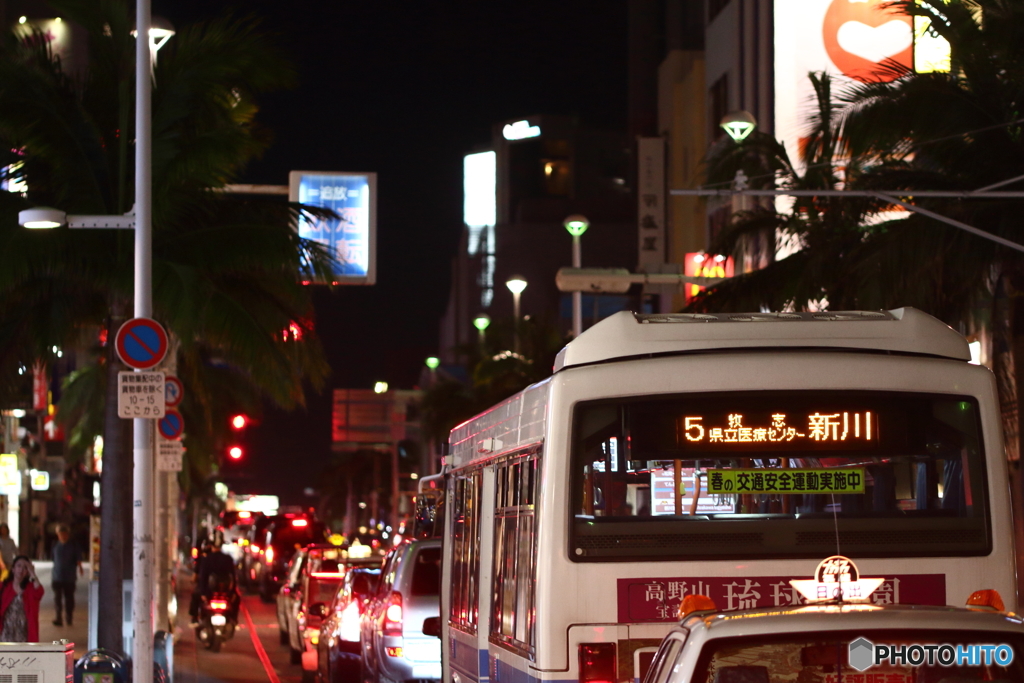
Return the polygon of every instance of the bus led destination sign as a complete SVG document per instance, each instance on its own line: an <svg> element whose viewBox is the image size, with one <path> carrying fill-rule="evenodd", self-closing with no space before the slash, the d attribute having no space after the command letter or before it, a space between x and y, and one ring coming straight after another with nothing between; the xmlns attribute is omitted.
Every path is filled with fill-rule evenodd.
<svg viewBox="0 0 1024 683"><path fill-rule="evenodd" d="M766 446L776 445L785 450L816 450L847 447L868 450L878 443L879 419L873 411L807 411L795 415L781 412L770 413L770 419L753 417L737 412L714 415L691 414L677 418L677 443L684 448L692 447L705 451L726 450L734 453L749 444L751 450L764 450Z"/></svg>

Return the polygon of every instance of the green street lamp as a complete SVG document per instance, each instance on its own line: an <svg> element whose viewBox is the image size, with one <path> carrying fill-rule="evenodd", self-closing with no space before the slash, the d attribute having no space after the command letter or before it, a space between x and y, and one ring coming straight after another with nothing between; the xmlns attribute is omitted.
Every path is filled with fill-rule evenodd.
<svg viewBox="0 0 1024 683"><path fill-rule="evenodd" d="M572 237L572 264L575 269L581 268L581 236L589 228L589 221L585 216L574 214L564 219L563 224ZM573 331L574 337L578 337L582 331L582 292L576 291L572 293L573 309Z"/></svg>
<svg viewBox="0 0 1024 683"><path fill-rule="evenodd" d="M474 327L478 330L480 343L482 346L485 342L485 333L491 322L490 316L485 313L480 313L474 318L473 323Z"/></svg>
<svg viewBox="0 0 1024 683"><path fill-rule="evenodd" d="M740 143L754 131L757 125L755 117L750 113L744 110L729 113L722 119L719 125L736 143Z"/></svg>

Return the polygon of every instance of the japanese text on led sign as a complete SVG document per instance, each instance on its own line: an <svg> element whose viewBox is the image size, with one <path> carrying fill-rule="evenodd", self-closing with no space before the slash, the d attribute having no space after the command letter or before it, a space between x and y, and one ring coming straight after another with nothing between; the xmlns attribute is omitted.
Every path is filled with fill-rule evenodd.
<svg viewBox="0 0 1024 683"><path fill-rule="evenodd" d="M707 480L707 490L708 494L763 493L792 493L807 494L830 493L848 494L865 493L865 474L863 468L853 468L835 469L813 468L814 469L785 469L772 471L761 469L713 469L708 471Z"/></svg>
<svg viewBox="0 0 1024 683"><path fill-rule="evenodd" d="M787 415L782 413L772 413L770 424L750 425L744 424L745 416L741 413L728 413L726 424L720 426L708 424L704 416L694 415L682 417L678 421L678 442L711 446L718 444L812 442L869 442L873 440L877 425L877 420L871 411L857 412L815 412L807 415L805 420L799 419L791 426L787 421Z"/></svg>

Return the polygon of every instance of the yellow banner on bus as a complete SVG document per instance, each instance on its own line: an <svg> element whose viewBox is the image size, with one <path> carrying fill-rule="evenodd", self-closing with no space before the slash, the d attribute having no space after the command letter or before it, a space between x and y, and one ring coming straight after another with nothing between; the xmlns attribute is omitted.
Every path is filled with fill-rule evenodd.
<svg viewBox="0 0 1024 683"><path fill-rule="evenodd" d="M850 494L865 493L865 474L863 468L834 469L815 468L813 469L793 469L775 470L753 469L711 469L706 472L707 482L707 492L711 494L754 493L822 494L827 493Z"/></svg>

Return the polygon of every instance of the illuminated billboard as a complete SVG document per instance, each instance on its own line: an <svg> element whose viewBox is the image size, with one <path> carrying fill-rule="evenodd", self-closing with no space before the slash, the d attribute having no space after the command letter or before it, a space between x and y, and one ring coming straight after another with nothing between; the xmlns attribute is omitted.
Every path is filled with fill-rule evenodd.
<svg viewBox="0 0 1024 683"><path fill-rule="evenodd" d="M330 209L336 213L337 217L320 218L300 217L298 225L299 236L323 244L334 260L332 283L337 284L374 284L376 273L376 173L292 171L289 175L289 197L291 201L314 207Z"/></svg>
<svg viewBox="0 0 1024 683"><path fill-rule="evenodd" d="M774 0L775 90L775 135L785 145L791 160L798 165L802 140L806 135L808 117L815 107L814 93L808 76L810 72L828 72L833 78L833 92L859 80L893 80L894 73L881 71L887 63L922 72L949 70L949 44L931 28L928 19L922 17L912 18L886 6L888 0Z"/></svg>

